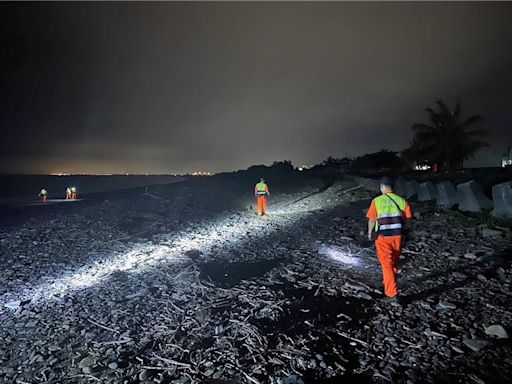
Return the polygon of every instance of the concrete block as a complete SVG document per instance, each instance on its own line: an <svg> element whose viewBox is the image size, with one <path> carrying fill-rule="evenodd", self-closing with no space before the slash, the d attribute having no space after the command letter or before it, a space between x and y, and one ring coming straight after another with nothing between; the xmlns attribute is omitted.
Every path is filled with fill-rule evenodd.
<svg viewBox="0 0 512 384"><path fill-rule="evenodd" d="M411 198L416 195L418 194L419 186L418 182L415 180L407 180L405 184L406 192L405 197L407 198Z"/></svg>
<svg viewBox="0 0 512 384"><path fill-rule="evenodd" d="M431 181L427 181L427 182L420 183L418 186L418 201L426 201L435 200L436 198L437 193L436 189Z"/></svg>
<svg viewBox="0 0 512 384"><path fill-rule="evenodd" d="M444 208L451 208L459 203L459 198L458 193L451 181L444 181L437 184L436 189L437 187L437 206Z"/></svg>
<svg viewBox="0 0 512 384"><path fill-rule="evenodd" d="M457 185L457 189L459 196L459 210L463 211L472 212L479 212L482 210L487 210L492 208L493 204L492 200L488 199L483 193L480 186L473 180Z"/></svg>
<svg viewBox="0 0 512 384"><path fill-rule="evenodd" d="M492 191L494 210L491 212L492 216L500 218L512 218L512 181L509 181L493 186Z"/></svg>

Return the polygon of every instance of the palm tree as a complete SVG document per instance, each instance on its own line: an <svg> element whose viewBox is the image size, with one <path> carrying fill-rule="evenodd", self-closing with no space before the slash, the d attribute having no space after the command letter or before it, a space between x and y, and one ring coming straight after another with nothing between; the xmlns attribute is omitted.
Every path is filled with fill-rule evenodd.
<svg viewBox="0 0 512 384"><path fill-rule="evenodd" d="M450 111L446 104L440 99L436 102L439 108L438 112L431 108L425 109L429 115L430 125L420 123L412 125L412 128L415 132L410 148L403 152L405 157L413 158L417 162L421 162L433 164L436 163L442 169L451 171L462 167L463 161L471 158L477 150L489 144L482 140L489 135L487 130L483 128L473 127L476 123L480 123L483 119L480 115L474 115L461 122L461 106L458 100L453 111Z"/></svg>

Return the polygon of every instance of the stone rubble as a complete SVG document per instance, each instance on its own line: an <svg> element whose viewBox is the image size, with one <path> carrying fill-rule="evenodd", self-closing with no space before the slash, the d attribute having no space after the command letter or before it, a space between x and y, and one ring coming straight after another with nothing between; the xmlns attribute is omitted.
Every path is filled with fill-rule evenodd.
<svg viewBox="0 0 512 384"><path fill-rule="evenodd" d="M228 201L220 201L212 208L221 187L212 183L204 188L185 183L161 195L162 199L109 201L71 214L54 214L1 230L0 244L3 272L0 276L0 382L145 383L241 382L252 383L313 383L329 380L391 381L396 383L474 381L506 383L512 375L511 345L502 342L512 326L511 298L512 294L512 239L510 231L482 224L479 218L456 212L441 212L427 203L411 203L420 216L405 241L399 276L402 305L390 306L382 301L380 268L372 244L365 239L366 224L364 216L371 195L350 182L339 182L317 194L313 189L273 194L268 215L260 218L247 206L235 207ZM233 197L241 191L232 187Z"/></svg>

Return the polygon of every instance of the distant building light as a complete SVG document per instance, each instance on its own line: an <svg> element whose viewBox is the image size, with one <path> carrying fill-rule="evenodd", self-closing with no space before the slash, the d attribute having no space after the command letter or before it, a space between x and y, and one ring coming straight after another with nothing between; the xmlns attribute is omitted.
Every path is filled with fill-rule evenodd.
<svg viewBox="0 0 512 384"><path fill-rule="evenodd" d="M503 158L502 161L502 167L512 166L512 159L507 159Z"/></svg>
<svg viewBox="0 0 512 384"><path fill-rule="evenodd" d="M419 171L423 171L431 169L431 166L427 165L416 165L414 168L414 169Z"/></svg>
<svg viewBox="0 0 512 384"><path fill-rule="evenodd" d="M194 176L211 176L212 174L211 172L205 171L196 171L191 174Z"/></svg>

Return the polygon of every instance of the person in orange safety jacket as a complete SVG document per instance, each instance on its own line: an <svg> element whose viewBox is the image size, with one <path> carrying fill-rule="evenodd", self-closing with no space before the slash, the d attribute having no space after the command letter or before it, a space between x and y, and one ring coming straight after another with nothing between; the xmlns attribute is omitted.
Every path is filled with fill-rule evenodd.
<svg viewBox="0 0 512 384"><path fill-rule="evenodd" d="M41 199L41 201L46 202L47 200L48 193L46 189L44 188L40 191L39 196Z"/></svg>
<svg viewBox="0 0 512 384"><path fill-rule="evenodd" d="M412 216L411 208L406 200L393 192L393 183L390 178L384 177L380 183L380 187L381 195L373 199L366 216L368 219L368 239L372 240L375 231L377 235L375 242L377 256L382 268L384 291L386 297L384 301L393 302L398 302L397 266L402 247L404 225L409 223Z"/></svg>
<svg viewBox="0 0 512 384"><path fill-rule="evenodd" d="M267 206L267 196L270 194L268 186L263 178L261 178L260 181L255 186L254 190L255 196L257 200L257 210L259 216L263 216L266 212Z"/></svg>

